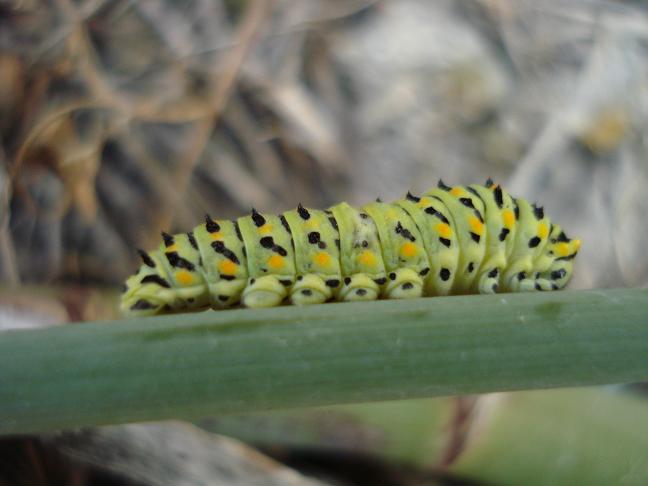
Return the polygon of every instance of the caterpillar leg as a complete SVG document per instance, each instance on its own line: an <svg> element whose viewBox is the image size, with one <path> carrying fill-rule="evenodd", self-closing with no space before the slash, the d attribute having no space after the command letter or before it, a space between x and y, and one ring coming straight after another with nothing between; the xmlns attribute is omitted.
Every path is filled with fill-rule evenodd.
<svg viewBox="0 0 648 486"><path fill-rule="evenodd" d="M417 272L409 268L399 268L388 274L388 279L383 294L387 299L405 299L421 297L423 294L423 280Z"/></svg>
<svg viewBox="0 0 648 486"><path fill-rule="evenodd" d="M284 299L287 295L287 291L286 287L276 275L267 275L260 277L248 279L248 284L243 292L242 301L243 305L250 308L267 307L271 307L278 306Z"/></svg>
<svg viewBox="0 0 648 486"><path fill-rule="evenodd" d="M512 276L508 279L508 283L507 288L510 292L529 292L538 290L536 287L536 279L528 277L526 272L522 271L517 274Z"/></svg>
<svg viewBox="0 0 648 486"><path fill-rule="evenodd" d="M323 303L330 299L333 295L332 289L320 276L313 274L308 274L298 277L291 290L290 299L292 304L299 305L305 305ZM336 283L339 283L339 279Z"/></svg>
<svg viewBox="0 0 648 486"><path fill-rule="evenodd" d="M342 301L364 301L375 300L379 297L380 287L376 282L366 274L358 273L344 279L343 284L337 296L337 300Z"/></svg>
<svg viewBox="0 0 648 486"><path fill-rule="evenodd" d="M541 276L548 284L551 290L556 290L564 288L567 284L571 277L573 264L569 261L555 261L549 269L541 274Z"/></svg>
<svg viewBox="0 0 648 486"><path fill-rule="evenodd" d="M499 292L499 283L500 269L498 268L485 269L478 277L477 280L477 292L481 294L493 294Z"/></svg>
<svg viewBox="0 0 648 486"><path fill-rule="evenodd" d="M509 277L506 290L513 292L548 291L558 289L557 284L553 281L545 277L549 277L549 272L543 273L537 273L533 276L527 276L527 272L522 271L517 274ZM479 278L478 292L482 294L491 294L499 292L499 269L496 268L481 274Z"/></svg>
<svg viewBox="0 0 648 486"><path fill-rule="evenodd" d="M538 291L545 291L554 290L552 286L552 282L544 278L536 278L534 288Z"/></svg>
<svg viewBox="0 0 648 486"><path fill-rule="evenodd" d="M169 309L167 305L165 309L165 303L163 302L142 296L142 297L134 300L132 299L123 299L120 305L120 309L123 314L135 317L139 317L152 316Z"/></svg>
<svg viewBox="0 0 648 486"><path fill-rule="evenodd" d="M208 284L211 301L211 307L214 309L225 309L237 305L240 301L241 294L246 285L247 279L236 279L231 281L223 280L219 280L215 283Z"/></svg>
<svg viewBox="0 0 648 486"><path fill-rule="evenodd" d="M204 285L175 289L177 298L171 306L175 311L193 311L199 309L204 309L210 307L210 299L207 293Z"/></svg>

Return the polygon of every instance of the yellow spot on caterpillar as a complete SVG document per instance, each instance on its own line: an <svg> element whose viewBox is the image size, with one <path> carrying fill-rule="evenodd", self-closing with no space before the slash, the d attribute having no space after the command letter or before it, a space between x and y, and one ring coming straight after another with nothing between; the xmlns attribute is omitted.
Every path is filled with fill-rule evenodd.
<svg viewBox="0 0 648 486"><path fill-rule="evenodd" d="M515 216L513 211L509 209L505 209L502 213L502 218L505 229L506 228L510 230L514 226L515 222Z"/></svg>
<svg viewBox="0 0 648 486"><path fill-rule="evenodd" d="M237 264L228 259L226 259L219 262L218 267L220 273L230 275L235 273L237 269Z"/></svg>
<svg viewBox="0 0 648 486"><path fill-rule="evenodd" d="M309 220L304 223L304 226L309 229L318 229L320 225L319 226L319 222L316 219L312 218L309 219Z"/></svg>
<svg viewBox="0 0 648 486"><path fill-rule="evenodd" d="M188 271L186 270L180 270L175 273L175 275L176 281L183 285L189 285L193 283L194 279L193 275Z"/></svg>
<svg viewBox="0 0 648 486"><path fill-rule="evenodd" d="M165 252L166 253L178 252L177 251L178 249L177 244L174 243L174 244L168 247L166 247Z"/></svg>
<svg viewBox="0 0 648 486"><path fill-rule="evenodd" d="M267 261L268 266L271 268L275 270L280 269L284 266L285 262L283 257L279 255L272 255Z"/></svg>
<svg viewBox="0 0 648 486"><path fill-rule="evenodd" d="M396 219L398 215L394 209L388 209L390 210L386 211L386 217L390 219Z"/></svg>
<svg viewBox="0 0 648 486"><path fill-rule="evenodd" d="M329 254L325 252L319 252L313 257L313 261L320 266L328 266L331 260L331 258Z"/></svg>
<svg viewBox="0 0 648 486"><path fill-rule="evenodd" d="M373 252L369 250L366 250L358 256L358 262L363 265L366 266L374 266L376 263L376 258Z"/></svg>
<svg viewBox="0 0 648 486"><path fill-rule="evenodd" d="M549 229L546 223L539 223L538 226L538 236L542 239L546 239L549 233Z"/></svg>
<svg viewBox="0 0 648 486"><path fill-rule="evenodd" d="M442 237L447 239L451 237L452 233L452 231L449 225L445 223L440 223L436 225L436 229L441 236Z"/></svg>
<svg viewBox="0 0 648 486"><path fill-rule="evenodd" d="M475 216L471 216L468 221L471 231L472 232L480 236L483 232L483 223Z"/></svg>
<svg viewBox="0 0 648 486"><path fill-rule="evenodd" d="M453 187L450 191L451 194L455 196L460 196L464 194L463 188L456 186L457 187Z"/></svg>
<svg viewBox="0 0 648 486"><path fill-rule="evenodd" d="M210 236L212 240L222 240L223 236L221 232L213 232L215 233L210 233Z"/></svg>
<svg viewBox="0 0 648 486"><path fill-rule="evenodd" d="M558 256L562 257L567 256L570 254L571 249L569 244L565 242L562 242L557 244L555 248L555 252Z"/></svg>
<svg viewBox="0 0 648 486"><path fill-rule="evenodd" d="M258 228L258 232L262 235L266 235L270 234L273 230L273 229L272 225L266 223L262 226Z"/></svg>
<svg viewBox="0 0 648 486"><path fill-rule="evenodd" d="M416 256L417 252L417 247L414 243L410 242L406 242L401 246L400 250L400 254L404 257L410 258Z"/></svg>
<svg viewBox="0 0 648 486"><path fill-rule="evenodd" d="M417 204L419 207L424 208L428 206L430 202L429 198L425 197L421 197L421 198Z"/></svg>

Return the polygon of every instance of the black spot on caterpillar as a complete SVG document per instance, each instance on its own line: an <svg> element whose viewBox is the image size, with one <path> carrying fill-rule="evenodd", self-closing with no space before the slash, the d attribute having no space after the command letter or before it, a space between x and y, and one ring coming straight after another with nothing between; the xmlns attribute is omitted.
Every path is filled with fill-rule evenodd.
<svg viewBox="0 0 648 486"><path fill-rule="evenodd" d="M449 186L440 181L437 187L417 197L409 192L403 198L392 203L376 201L357 209L343 202L324 211L301 206L278 216L259 213L256 209L235 221L205 217L205 222L187 233L173 235L162 233L162 244L152 252L139 251L142 261L141 269L127 280L121 302L122 312L141 315L211 308L222 309L241 304L248 307L274 306L286 302L299 305L337 301L365 300L458 294L556 290L564 288L571 276L580 241L568 238L560 226L550 221L541 207L510 195L490 180L484 185Z"/></svg>
<svg viewBox="0 0 648 486"><path fill-rule="evenodd" d="M170 288L169 284L165 279L158 275L152 274L154 275L147 275L140 280L141 285L142 284L149 283L154 283L162 287L166 288Z"/></svg>

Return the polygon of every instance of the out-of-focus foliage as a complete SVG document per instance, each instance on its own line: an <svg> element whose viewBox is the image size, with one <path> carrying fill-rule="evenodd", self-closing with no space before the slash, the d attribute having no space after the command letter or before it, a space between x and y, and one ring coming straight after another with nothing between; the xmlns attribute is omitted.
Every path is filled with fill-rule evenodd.
<svg viewBox="0 0 648 486"><path fill-rule="evenodd" d="M65 280L117 283L134 267L134 246L155 246L160 229L188 229L207 211L219 216L234 216L254 206L272 212L300 203L320 206L345 198L355 202L400 196L406 189L423 190L442 177L450 182L475 182L492 175L520 195L544 203L552 216L585 242L574 283L575 287L639 285L647 283L648 261L642 251L648 230L641 216L646 213L648 108L647 15L640 2L524 2L475 0L466 2L408 0L231 2L198 0L175 2L40 1L4 2L0 19L0 125L3 163L0 232L1 275L4 282Z"/></svg>
<svg viewBox="0 0 648 486"><path fill-rule="evenodd" d="M5 193L11 189L9 248L1 255L4 280L48 281L56 278L117 283L133 268L133 247L154 245L161 228L193 226L197 216L208 209L219 216L232 216L252 205L273 211L299 200L321 205L342 195L337 189L346 172L342 167L345 157L327 97L341 98L330 57L318 43L317 30L304 30L303 23L319 15L316 5L300 7L288 2L254 2L242 10L226 2L21 2L3 7L0 29L0 104L2 137L7 171ZM309 52L324 52L315 67L333 75L332 85L325 90L306 61L312 58L300 52L308 46Z"/></svg>
<svg viewBox="0 0 648 486"><path fill-rule="evenodd" d="M3 459L0 475L3 484L21 485L100 485L139 486L144 485L167 486L206 484L236 486L322 486L326 483L304 476L278 463L236 440L207 433L187 424L172 422L107 427L92 429L81 429L25 438L11 438L0 441L0 449Z"/></svg>

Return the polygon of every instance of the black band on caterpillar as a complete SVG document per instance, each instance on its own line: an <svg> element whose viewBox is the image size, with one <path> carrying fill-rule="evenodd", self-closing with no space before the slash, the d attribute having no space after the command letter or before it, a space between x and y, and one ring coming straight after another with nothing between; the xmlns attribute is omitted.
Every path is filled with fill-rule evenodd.
<svg viewBox="0 0 648 486"><path fill-rule="evenodd" d="M440 180L437 187L420 196L409 194L394 203L373 202L359 209L342 203L327 210L310 209L302 206L278 216L262 214L255 210L235 221L213 219L207 214L204 222L188 233L172 235L163 232L163 243L150 253L139 250L143 262L138 272L127 280L121 302L121 310L127 314L146 315L208 308L221 309L242 304L249 307L275 306L285 302L299 305L326 302L416 297L455 294L558 290L569 282L580 241L569 239L558 225L550 222L542 207L513 197L490 180L484 185L448 186Z"/></svg>

